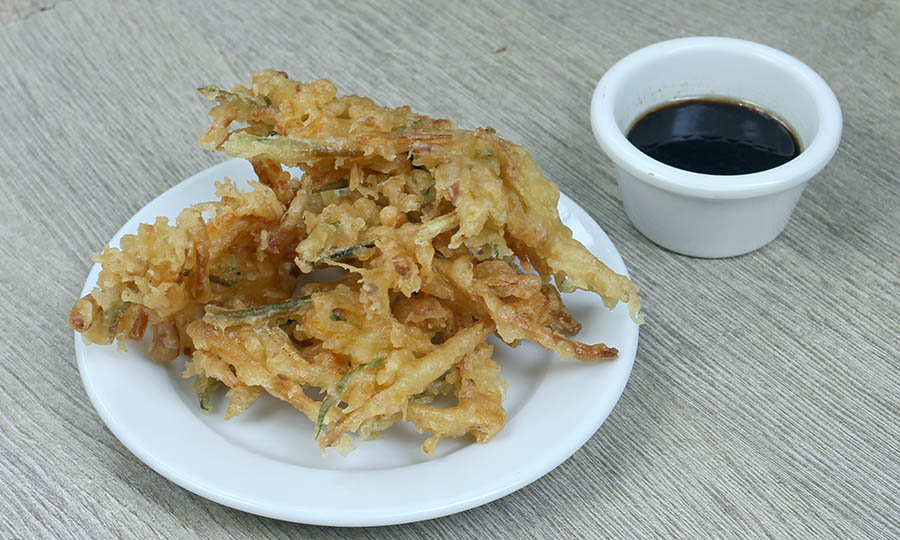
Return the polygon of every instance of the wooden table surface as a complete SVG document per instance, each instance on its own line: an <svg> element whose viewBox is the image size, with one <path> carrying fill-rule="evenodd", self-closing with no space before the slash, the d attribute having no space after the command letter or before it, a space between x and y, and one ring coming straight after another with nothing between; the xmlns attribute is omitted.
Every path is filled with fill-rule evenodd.
<svg viewBox="0 0 900 540"><path fill-rule="evenodd" d="M898 286L900 103L900 1L839 0L746 3L733 0L539 3L380 2L378 8L355 3L274 1L258 8L237 0L137 2L7 0L0 9L0 303L0 537L331 538L810 537L895 537L900 529ZM546 174L583 205L614 241L643 293L647 322L642 328L635 366L624 395L606 423L572 458L530 486L485 506L431 521L382 528L337 529L285 523L226 508L182 489L145 466L117 441L91 406L78 374L66 316L88 273L90 257L140 208L173 184L223 159L200 148L195 140L207 124L206 105L194 92L197 85L247 83L253 70L274 66L299 79L331 78L341 90L458 121L462 127L493 126L500 135L528 147ZM592 138L588 113L593 86L614 62L642 45L688 35L722 35L759 41L794 55L818 71L833 88L844 110L843 142L830 165L810 183L783 235L757 253L721 260L694 259L659 249L633 228L623 211L611 164Z"/></svg>

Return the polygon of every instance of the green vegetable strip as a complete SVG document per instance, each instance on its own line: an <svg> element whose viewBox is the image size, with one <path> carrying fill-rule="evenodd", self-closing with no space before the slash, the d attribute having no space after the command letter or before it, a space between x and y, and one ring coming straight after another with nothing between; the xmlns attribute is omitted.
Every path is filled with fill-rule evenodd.
<svg viewBox="0 0 900 540"><path fill-rule="evenodd" d="M354 256L364 249L369 248L375 248L375 242L371 242L369 243L359 244L333 253L323 258L324 259L339 260Z"/></svg>
<svg viewBox="0 0 900 540"><path fill-rule="evenodd" d="M363 155L363 149L354 141L350 139L337 137L327 138L299 138L279 136L258 137L245 132L235 132L228 138L223 147L226 153L232 156L248 159L259 157L264 157L277 160L289 166L295 166L304 160L322 157L346 157L359 156Z"/></svg>
<svg viewBox="0 0 900 540"><path fill-rule="evenodd" d="M200 407L202 411L207 412L210 410L210 401L212 394L220 387L220 381L211 377L198 377L194 384L194 387L199 399Z"/></svg>
<svg viewBox="0 0 900 540"><path fill-rule="evenodd" d="M349 186L349 180L344 179L322 185L311 190L314 193L336 190L346 188Z"/></svg>
<svg viewBox="0 0 900 540"><path fill-rule="evenodd" d="M209 100L216 101L227 106L231 106L247 110L251 109L255 106L265 104L249 96L223 90L214 86L205 86L197 89L200 94L205 98Z"/></svg>
<svg viewBox="0 0 900 540"><path fill-rule="evenodd" d="M323 401L317 418L315 436L317 441L321 433L325 418L328 411L333 405L339 401L343 393L346 389L354 375L361 370L380 365L384 358L376 358L375 360L365 363L359 365L350 370L341 380L338 384L334 394L329 394Z"/></svg>
<svg viewBox="0 0 900 540"><path fill-rule="evenodd" d="M309 304L310 296L301 297L293 297L280 303L265 305L250 309L229 311L223 310L219 311L215 306L207 306L207 312L204 319L219 328L243 324L253 324L263 320L267 320L274 317L288 315L293 313Z"/></svg>
<svg viewBox="0 0 900 540"><path fill-rule="evenodd" d="M125 312L133 303L126 301L107 313L107 320L109 331L114 334L121 319L121 318Z"/></svg>

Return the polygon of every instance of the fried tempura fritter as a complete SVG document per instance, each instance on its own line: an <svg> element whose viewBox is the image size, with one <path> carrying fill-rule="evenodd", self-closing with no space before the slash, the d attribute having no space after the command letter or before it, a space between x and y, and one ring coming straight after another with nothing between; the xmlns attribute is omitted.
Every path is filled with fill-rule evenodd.
<svg viewBox="0 0 900 540"><path fill-rule="evenodd" d="M163 217L94 258L103 266L97 289L74 304L69 322L91 344L142 338L148 324L153 330L151 358L168 362L182 352L192 356L183 375L192 377L204 410L218 385L229 387L227 418L250 407L263 391L294 406L312 421L321 447L347 448L350 432L369 439L399 420L413 422L420 431L433 433L422 448L431 455L439 438L472 435L478 443L487 441L504 426L503 383L485 337L494 332L509 344L528 339L566 359L595 360L616 358L616 348L573 341L581 326L563 306L559 293L581 288L599 294L609 308L625 302L634 321L640 322L638 289L628 278L614 273L574 239L557 215L558 188L544 178L528 152L485 129L459 130L451 121L414 114L407 106L391 110L359 96L339 96L330 81L296 82L280 71L266 70L254 74L252 86L227 91L204 86L200 94L219 103L210 112L214 122L200 138L201 145L250 160L260 182L242 194L228 181L216 187L219 200L185 209L172 227ZM308 282L295 294L301 276L329 267L347 271L337 282ZM430 403L439 395L453 396L456 405L441 408ZM303 176L295 179L283 166L300 166ZM308 389L318 389L324 394L314 399Z"/></svg>

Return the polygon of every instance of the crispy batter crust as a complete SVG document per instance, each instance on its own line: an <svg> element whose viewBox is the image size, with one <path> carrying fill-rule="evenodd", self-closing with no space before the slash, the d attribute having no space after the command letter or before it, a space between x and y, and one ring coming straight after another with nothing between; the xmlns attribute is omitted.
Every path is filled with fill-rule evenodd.
<svg viewBox="0 0 900 540"><path fill-rule="evenodd" d="M201 407L206 411L217 386L229 387L227 418L242 413L264 392L289 403L314 422L321 447L349 448L348 433L369 439L396 422L409 421L431 435L422 446L430 455L440 438L472 435L478 443L491 439L506 423L502 403L505 385L486 339L492 332L511 345L527 338L564 358L592 361L616 358L617 349L573 340L582 327L566 309L559 294L579 288L598 293L610 308L625 302L635 322L640 322L638 289L629 279L613 272L578 243L558 217L559 189L544 178L528 152L486 130L460 130L450 121L417 115L407 107L388 109L360 96L339 96L330 81L298 82L275 70L254 73L252 87L202 88L200 94L219 103L211 109L212 124L200 138L201 145L250 160L259 181L242 193L227 180L217 186L218 200L184 209L173 226L162 217L93 258L103 266L96 290L76 302L68 321L90 343L124 343L142 338L148 325L152 330L150 357L163 363L188 353L185 377L194 377ZM309 281L309 275L324 269L343 272L329 281ZM303 176L294 179L282 166L300 166ZM440 408L434 400L444 394L455 404Z"/></svg>

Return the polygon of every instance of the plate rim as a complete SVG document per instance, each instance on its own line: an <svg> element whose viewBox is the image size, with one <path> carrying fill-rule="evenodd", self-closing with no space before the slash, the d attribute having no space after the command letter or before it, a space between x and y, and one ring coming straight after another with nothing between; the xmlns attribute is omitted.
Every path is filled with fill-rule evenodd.
<svg viewBox="0 0 900 540"><path fill-rule="evenodd" d="M526 471L492 480L475 494L447 503L424 505L419 508L396 511L390 514L364 515L350 515L343 513L323 514L320 509L308 509L264 506L233 493L224 493L192 481L170 464L159 459L140 444L126 426L121 425L108 407L90 374L88 364L89 351L78 332L74 332L75 352L80 376L90 401L108 429L127 450L157 473L182 488L223 505L257 515L288 521L314 525L359 527L389 525L413 522L445 516L487 504L526 486L546 475L567 460L593 436L606 420L620 399L630 377L638 346L639 326L630 323L624 336L626 343L616 343L621 355L613 362L625 364L623 373L615 382L604 403L608 405L592 412L593 422L585 422L577 433L558 445L554 451L536 459ZM232 158L202 170L172 186L139 209L116 233L107 243L110 244L146 220L137 218L148 208L188 187L192 183L209 176L217 181L226 175L219 173L233 168L245 160ZM628 276L628 272L620 253L600 225L580 205L560 191L559 207L566 206L574 219L592 225L602 234L598 244L608 244L608 259L603 262ZM90 269L82 291L82 296L92 292L100 266L95 263ZM359 471L351 472L329 470L326 474L347 474L360 475ZM431 464L442 458L425 463Z"/></svg>

